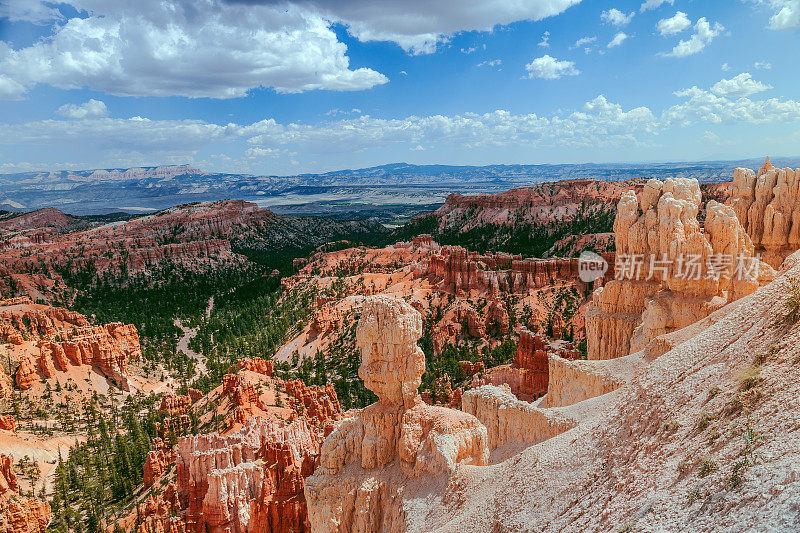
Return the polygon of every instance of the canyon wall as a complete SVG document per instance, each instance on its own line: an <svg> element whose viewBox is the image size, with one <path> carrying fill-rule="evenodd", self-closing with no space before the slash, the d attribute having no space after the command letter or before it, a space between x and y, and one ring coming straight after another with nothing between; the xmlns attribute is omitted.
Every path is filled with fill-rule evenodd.
<svg viewBox="0 0 800 533"><path fill-rule="evenodd" d="M318 461L320 435L301 417L286 425L256 417L248 420L239 432L226 436L215 434L184 437L178 439L176 489L186 530L198 533L202 531L240 533L252 531L280 532L295 531L310 531L303 492L304 478L312 473Z"/></svg>
<svg viewBox="0 0 800 533"><path fill-rule="evenodd" d="M74 329L65 333L67 340L55 340L47 341L39 339L33 349L34 353L24 356L21 360L16 376L17 385L23 390L31 388L33 382L41 376L48 378L53 377L56 371L65 371L71 366L89 365L95 367L119 387L126 391L130 390L127 364L129 359L138 358L141 354L137 329L131 324L111 323L103 326L88 326Z"/></svg>
<svg viewBox="0 0 800 533"><path fill-rule="evenodd" d="M523 327L519 331L520 337L514 361L511 365L502 365L488 369L481 378L473 379L473 386L487 384L499 386L505 384L516 397L522 400L531 401L542 396L548 392L549 374L549 365L548 360L551 354L571 360L577 359L580 355L573 345L565 341L554 341L541 334L530 331Z"/></svg>

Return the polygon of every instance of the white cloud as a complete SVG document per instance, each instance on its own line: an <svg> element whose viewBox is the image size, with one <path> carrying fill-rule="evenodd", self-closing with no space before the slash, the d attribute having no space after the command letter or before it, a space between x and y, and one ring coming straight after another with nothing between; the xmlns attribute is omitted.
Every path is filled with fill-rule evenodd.
<svg viewBox="0 0 800 533"><path fill-rule="evenodd" d="M66 165L88 167L83 158L92 158L93 166L134 166L142 164L192 161L200 150L207 149L218 160L221 147L233 147L245 155L236 163L244 166L265 159L287 168L298 154L302 154L301 164L370 151L377 151L396 146L403 150L472 149L514 146L532 148L574 147L584 149L651 146L654 139L669 129L698 124L765 124L772 128L775 124L800 122L800 101L775 98L758 100L715 93L715 89L706 90L694 87L674 93L681 101L657 114L647 107L625 108L601 95L586 103L580 109L543 116L535 114L514 114L503 110L481 113L374 118L368 115L345 117L316 124L279 122L267 119L248 125L230 124L222 125L190 120L174 121L135 117L126 119L94 118L37 121L18 124L0 124L0 150L4 145L47 153L81 148ZM0 168L10 171L23 168L26 163L9 161Z"/></svg>
<svg viewBox="0 0 800 533"><path fill-rule="evenodd" d="M24 21L39 25L50 24L52 21L64 19L61 13L54 6L57 2L49 2L47 3L36 0L2 0L0 3L0 12L11 22Z"/></svg>
<svg viewBox="0 0 800 533"><path fill-rule="evenodd" d="M539 41L538 46L548 48L550 47L549 39L550 33L549 31L545 31L540 42Z"/></svg>
<svg viewBox="0 0 800 533"><path fill-rule="evenodd" d="M504 0L460 1L436 0L406 0L399 2L392 0L297 0L305 7L331 20L338 20L347 26L350 34L362 41L392 41L411 53L430 53L436 50L438 44L447 41L455 33L474 30L489 31L496 26L524 20L536 21L557 15L582 0L518 0L511 2ZM247 0L251 2L281 5L281 0Z"/></svg>
<svg viewBox="0 0 800 533"><path fill-rule="evenodd" d="M753 80L750 73L742 73L730 79L723 79L714 84L711 88L711 92L719 96L734 97L741 97L748 96L771 89L772 86Z"/></svg>
<svg viewBox="0 0 800 533"><path fill-rule="evenodd" d="M88 118L104 117L108 115L108 110L104 102L95 99L91 99L83 104L65 104L58 108L56 112L60 115L69 118L73 118L77 119Z"/></svg>
<svg viewBox="0 0 800 533"><path fill-rule="evenodd" d="M477 64L476 66L479 67L496 67L501 65L503 60L499 59L495 59L493 60L487 60Z"/></svg>
<svg viewBox="0 0 800 533"><path fill-rule="evenodd" d="M612 39L608 44L606 48L611 48L619 46L629 37L623 32L618 32Z"/></svg>
<svg viewBox="0 0 800 533"><path fill-rule="evenodd" d="M699 122L716 124L727 123L765 124L772 123L800 121L800 102L792 100L781 100L777 98L772 98L764 100L754 100L744 97L734 99L695 87L674 92L675 96L687 99L683 103L670 107L663 112L660 120L662 129L674 126L686 126Z"/></svg>
<svg viewBox="0 0 800 533"><path fill-rule="evenodd" d="M770 70L772 69L772 65L768 62L764 62L756 61L754 64L754 68L762 70Z"/></svg>
<svg viewBox="0 0 800 533"><path fill-rule="evenodd" d="M109 0L65 0L57 5L68 4L82 15L64 21L55 3L38 0L3 0L3 8L11 20L24 20L51 25L53 33L19 50L0 40L0 98L20 99L37 84L46 84L65 89L89 88L120 96L172 96L229 98L245 96L253 88L267 87L283 93L316 90L363 90L388 82L386 76L369 68L350 68L346 45L339 41L330 24L342 23L351 35L362 41L393 41L411 54L430 53L458 32L474 30L491 31L495 26L523 20L539 20L557 15L582 0L487 0L464 2L413 0L398 2L387 0L291 0L141 0L136 2Z"/></svg>
<svg viewBox="0 0 800 533"><path fill-rule="evenodd" d="M775 11L770 19L769 24L769 28L775 30L780 30L796 28L800 27L800 0L758 0L758 3L766 3Z"/></svg>
<svg viewBox="0 0 800 533"><path fill-rule="evenodd" d="M474 53L477 49L477 47L469 47L467 48L462 48L460 49L461 53L465 54L469 54Z"/></svg>
<svg viewBox="0 0 800 533"><path fill-rule="evenodd" d="M570 47L570 50L594 43L599 39L595 36L587 36L577 40L574 45Z"/></svg>
<svg viewBox="0 0 800 533"><path fill-rule="evenodd" d="M667 2L670 6L674 4L674 0L647 0L642 3L640 8L640 12L644 12L650 10L656 9Z"/></svg>
<svg viewBox="0 0 800 533"><path fill-rule="evenodd" d="M730 70L730 67L728 63L726 62L727 63L723 63L721 67L721 70L726 72Z"/></svg>
<svg viewBox="0 0 800 533"><path fill-rule="evenodd" d="M673 17L661 19L657 23L656 28L662 36L674 35L685 30L691 26L691 22L684 12L678 11Z"/></svg>
<svg viewBox="0 0 800 533"><path fill-rule="evenodd" d="M574 62L563 60L559 60L546 54L544 56L534 59L532 62L525 65L526 70L529 78L538 78L550 80L561 78L563 76L572 76L577 75L581 72L575 68Z"/></svg>
<svg viewBox="0 0 800 533"><path fill-rule="evenodd" d="M710 24L704 16L695 23L693 36L686 40L682 40L674 47L672 51L663 55L675 57L684 57L696 54L703 50L713 39L721 34L725 28L719 23Z"/></svg>
<svg viewBox="0 0 800 533"><path fill-rule="evenodd" d="M611 9L606 11L601 12L601 20L602 20L615 26L621 26L629 24L636 13L634 11L627 15L615 7Z"/></svg>
<svg viewBox="0 0 800 533"><path fill-rule="evenodd" d="M280 157L286 153L285 150L270 148L252 147L245 150L245 156L252 159L258 158L262 158L266 157L275 159Z"/></svg>
<svg viewBox="0 0 800 533"><path fill-rule="evenodd" d="M136 2L108 2L104 0L69 0L76 8L86 10L91 16L71 19L53 27L54 35L17 50L0 41L0 90L5 97L19 97L39 82L65 89L88 88L122 96L173 96L227 98L244 96L251 88L271 87L280 92L298 92L316 89L343 90L366 89L388 81L384 75L367 68L350 69L345 45L339 41L326 20L295 7L253 6L225 3L221 0L201 0L204 5L173 0L143 0Z"/></svg>

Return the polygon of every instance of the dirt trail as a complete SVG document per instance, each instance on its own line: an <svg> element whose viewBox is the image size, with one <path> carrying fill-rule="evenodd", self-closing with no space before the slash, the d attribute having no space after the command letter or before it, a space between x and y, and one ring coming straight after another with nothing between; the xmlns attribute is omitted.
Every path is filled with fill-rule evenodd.
<svg viewBox="0 0 800 533"><path fill-rule="evenodd" d="M195 351L189 347L189 343L197 334L199 328L191 328L184 326L180 319L175 318L173 323L183 331L182 337L178 340L177 349L187 354L188 356L197 361L196 370L196 375L207 373L207 368L205 363L206 359L203 355ZM209 319L214 307L214 296L209 298L207 307L205 311L205 317Z"/></svg>

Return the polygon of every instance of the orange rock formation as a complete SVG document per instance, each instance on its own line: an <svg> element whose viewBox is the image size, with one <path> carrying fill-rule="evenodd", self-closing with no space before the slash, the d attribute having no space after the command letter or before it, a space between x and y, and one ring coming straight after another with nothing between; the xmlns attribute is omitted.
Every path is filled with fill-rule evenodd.
<svg viewBox="0 0 800 533"><path fill-rule="evenodd" d="M542 396L548 392L549 374L549 359L551 354L569 360L578 359L579 353L572 344L565 341L552 341L543 335L532 332L523 327L520 331L520 338L513 364L494 367L487 370L482 378L473 378L473 386L478 386L489 383L495 385L506 384L517 398L527 401L531 401Z"/></svg>
<svg viewBox="0 0 800 533"><path fill-rule="evenodd" d="M750 237L757 253L762 254L765 261L776 270L789 254L800 248L800 169L787 168L779 169L772 167L768 156L765 163L757 173L750 169L738 168L734 171L734 178L731 196L726 203L733 208L739 221Z"/></svg>
<svg viewBox="0 0 800 533"><path fill-rule="evenodd" d="M274 364L273 361L259 358L242 358L237 361L236 365L236 369L241 370L248 370L254 372L263 374L272 377ZM232 367L229 372L236 370Z"/></svg>
<svg viewBox="0 0 800 533"><path fill-rule="evenodd" d="M50 506L47 502L31 497L24 497L19 494L19 488L13 468L13 458L9 455L0 454L0 533L44 533L51 519L51 511Z"/></svg>
<svg viewBox="0 0 800 533"><path fill-rule="evenodd" d="M335 391L332 384L308 387L301 379L287 381L285 385L287 393L291 396L290 406L301 414L306 416L319 426L326 428L327 433L332 431L334 423L341 419L342 411Z"/></svg>
<svg viewBox="0 0 800 533"><path fill-rule="evenodd" d="M279 532L310 531L303 492L305 476L310 475L318 461L320 436L301 416L288 425L256 417L249 420L239 432L223 437L215 434L184 437L178 440L177 492L186 531L219 533L224 531L234 533L253 531Z"/></svg>
<svg viewBox="0 0 800 533"><path fill-rule="evenodd" d="M14 431L16 426L16 422L13 416L9 414L10 415L0 415L0 430Z"/></svg>

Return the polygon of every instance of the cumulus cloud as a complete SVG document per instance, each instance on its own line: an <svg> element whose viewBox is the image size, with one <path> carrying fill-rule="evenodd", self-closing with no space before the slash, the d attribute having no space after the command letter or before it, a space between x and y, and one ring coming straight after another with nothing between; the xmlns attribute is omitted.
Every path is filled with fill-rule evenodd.
<svg viewBox="0 0 800 533"><path fill-rule="evenodd" d="M60 115L69 118L81 119L86 118L103 117L108 115L108 110L105 103L102 101L91 99L88 101L79 105L73 104L65 104L58 108L56 112Z"/></svg>
<svg viewBox="0 0 800 533"><path fill-rule="evenodd" d="M762 70L771 70L772 66L771 63L767 62L756 61L754 64L754 68Z"/></svg>
<svg viewBox="0 0 800 533"><path fill-rule="evenodd" d="M684 12L678 11L673 17L661 19L657 23L656 28L662 36L667 36L679 33L685 30L691 26L691 22Z"/></svg>
<svg viewBox="0 0 800 533"><path fill-rule="evenodd" d="M684 57L696 54L703 50L712 40L721 34L726 29L721 24L716 22L712 24L703 16L695 23L694 32L689 39L682 40L674 47L672 51L663 55L674 57Z"/></svg>
<svg viewBox="0 0 800 533"><path fill-rule="evenodd" d="M640 12L644 12L650 10L656 9L667 2L670 6L674 4L674 0L647 0L641 4L640 8Z"/></svg>
<svg viewBox="0 0 800 533"><path fill-rule="evenodd" d="M601 20L602 20L615 26L621 26L626 25L630 23L635 14L634 11L627 15L615 7L611 9L606 11L601 12Z"/></svg>
<svg viewBox="0 0 800 533"><path fill-rule="evenodd" d="M769 28L775 30L782 30L800 27L800 0L757 0L762 4L766 3L771 7L774 12L769 21Z"/></svg>
<svg viewBox="0 0 800 533"><path fill-rule="evenodd" d="M211 123L190 120L176 121L135 117L126 119L94 118L37 121L18 124L0 124L0 145L31 146L47 150L75 146L77 140L108 161L114 161L123 167L125 159L134 165L149 161L190 161L199 150L225 146L240 147L244 162L268 159L279 164L303 153L304 158L332 157L397 146L404 150L467 149L518 146L529 148L549 148L557 146L586 148L644 146L669 129L697 124L764 124L793 123L800 121L800 101L775 98L756 100L725 90L721 91L715 86L707 90L696 87L675 92L679 102L657 113L647 107L626 108L600 95L573 111L558 112L552 115L514 114L501 109L491 112L381 118L365 115L339 118L314 124L292 122L284 124L269 118L249 125ZM747 79L741 86L748 87Z"/></svg>
<svg viewBox="0 0 800 533"><path fill-rule="evenodd" d="M505 0L484 0L462 1L438 0L407 0L400 2L393 0L294 0L296 4L322 16L327 19L339 21L346 25L350 34L362 41L388 41L395 42L407 51L417 54L433 52L439 43L445 42L455 33L474 30L489 31L496 26L524 20L536 21L557 15L582 0L519 0L512 2ZM285 4L285 0L228 0L252 4L275 5L280 6Z"/></svg>
<svg viewBox="0 0 800 533"><path fill-rule="evenodd" d="M703 122L715 124L727 123L740 123L757 124L800 121L800 102L792 100L783 100L776 98L772 98L764 100L754 100L744 97L733 99L694 87L673 93L679 97L687 100L682 103L671 107L664 111L661 118L662 127L679 126L686 126L699 122Z"/></svg>
<svg viewBox="0 0 800 533"><path fill-rule="evenodd" d="M748 96L771 89L771 85L766 84L753 80L750 73L742 73L730 79L723 79L714 84L711 88L711 92L719 96L734 97L739 97Z"/></svg>
<svg viewBox="0 0 800 533"><path fill-rule="evenodd" d="M722 64L721 69L721 70L726 72L730 70L730 67L728 63L726 62Z"/></svg>
<svg viewBox="0 0 800 533"><path fill-rule="evenodd" d="M608 44L606 48L611 48L619 46L629 37L623 32L618 32L612 39Z"/></svg>
<svg viewBox="0 0 800 533"><path fill-rule="evenodd" d="M572 49L580 47L590 44L591 44L597 41L597 37L595 36L587 36L577 40L573 46L569 48Z"/></svg>
<svg viewBox="0 0 800 533"><path fill-rule="evenodd" d="M23 21L39 25L44 25L63 18L59 10L54 7L55 3L48 3L36 0L2 0L0 3L0 12L11 22Z"/></svg>
<svg viewBox="0 0 800 533"><path fill-rule="evenodd" d="M572 76L580 74L580 71L575 68L574 62L565 60L559 60L547 54L535 59L530 63L526 64L525 68L528 73L528 78L538 78L550 80L557 79L566 76Z"/></svg>
<svg viewBox="0 0 800 533"><path fill-rule="evenodd" d="M0 94L8 98L20 97L39 82L65 89L89 88L121 96L174 96L225 98L244 96L252 88L270 87L280 92L298 92L316 89L343 90L367 89L389 81L383 74L367 68L350 69L345 47L324 18L294 7L230 5L218 0L201 0L193 3L180 0L142 0L138 2L110 2L103 0L67 0L77 9L85 10L90 16L83 18L76 17L54 26L53 35L20 49L12 49L8 43L0 42Z"/></svg>

